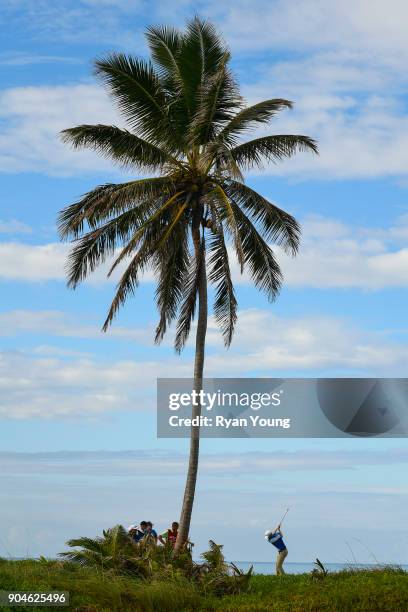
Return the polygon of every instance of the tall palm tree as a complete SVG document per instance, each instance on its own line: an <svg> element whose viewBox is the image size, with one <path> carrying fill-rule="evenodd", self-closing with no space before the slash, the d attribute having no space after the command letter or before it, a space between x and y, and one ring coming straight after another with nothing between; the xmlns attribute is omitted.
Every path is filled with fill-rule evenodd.
<svg viewBox="0 0 408 612"><path fill-rule="evenodd" d="M237 303L230 271L228 244L231 240L241 269L247 268L256 286L273 301L279 290L283 276L269 243L278 244L294 255L298 249L300 229L295 219L245 184L242 172L267 162L276 162L305 150L317 152L316 142L304 135L268 135L242 142L241 138L248 130L262 126L283 109L293 107L289 100L271 99L246 107L229 67L230 54L221 37L210 23L194 18L183 33L171 27L149 27L146 34L152 60L147 61L120 53L114 53L95 62L95 72L108 89L126 121L127 129L108 125L82 125L62 131L63 140L77 148L90 147L128 170L153 175L123 183L99 185L77 202L63 209L58 217L61 239L74 239L74 246L69 256L68 285L74 288L108 258L114 258L109 274L123 261L127 266L119 281L103 329L107 329L121 306L138 285L140 273L148 267L153 268L157 277L156 297L159 317L155 340L160 342L171 323L176 322L175 348L179 353L186 344L197 309L198 313L195 346L194 385L198 391L202 386L208 312L207 281L215 287L213 310L227 347L231 342L237 317ZM199 451L199 427L191 429L190 455L176 553L188 538L196 482ZM200 415L200 406L194 406L192 417Z"/></svg>

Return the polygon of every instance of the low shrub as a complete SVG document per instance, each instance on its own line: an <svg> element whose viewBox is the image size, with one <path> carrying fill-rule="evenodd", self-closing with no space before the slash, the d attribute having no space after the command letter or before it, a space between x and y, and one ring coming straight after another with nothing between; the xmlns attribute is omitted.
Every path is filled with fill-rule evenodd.
<svg viewBox="0 0 408 612"><path fill-rule="evenodd" d="M219 597L228 594L235 594L247 591L252 573L252 566L246 574L234 565L226 563L222 550L223 546L209 540L209 550L201 555L202 563L193 562L191 551L187 548L175 557L171 545L157 546L153 539L148 538L136 544L129 537L123 526L118 525L104 531L102 536L96 538L82 537L70 540L66 543L75 550L61 552L60 558L83 567L90 567L105 573L109 572L117 576L131 576L150 583L151 589L148 593L160 592L160 582L189 581L197 593L213 594Z"/></svg>

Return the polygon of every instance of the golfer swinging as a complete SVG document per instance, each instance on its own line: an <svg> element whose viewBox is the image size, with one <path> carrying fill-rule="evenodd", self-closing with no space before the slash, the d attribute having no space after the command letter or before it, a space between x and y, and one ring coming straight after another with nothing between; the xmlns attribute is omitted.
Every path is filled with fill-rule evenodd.
<svg viewBox="0 0 408 612"><path fill-rule="evenodd" d="M281 524L274 530L269 530L265 532L265 539L270 543L276 547L278 551L276 562L276 574L281 575L285 574L283 568L283 564L285 559L288 554L288 551L282 537Z"/></svg>

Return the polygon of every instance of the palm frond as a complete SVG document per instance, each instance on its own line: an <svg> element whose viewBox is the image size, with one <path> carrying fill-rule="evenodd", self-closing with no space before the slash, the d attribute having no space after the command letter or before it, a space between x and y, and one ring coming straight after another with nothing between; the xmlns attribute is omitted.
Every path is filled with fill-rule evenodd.
<svg viewBox="0 0 408 612"><path fill-rule="evenodd" d="M217 139L222 142L227 142L230 144L235 144L237 137L241 136L247 129L252 129L258 125L268 123L272 117L285 108L292 108L292 102L284 99L271 99L263 101L251 106L244 108L234 116L231 120L222 130L217 136Z"/></svg>
<svg viewBox="0 0 408 612"><path fill-rule="evenodd" d="M113 53L106 58L95 61L95 72L107 86L118 103L121 111L126 118L130 126L143 138L155 144L164 147L168 150L177 150L177 137L169 120L166 96L158 76L150 63L121 53Z"/></svg>
<svg viewBox="0 0 408 612"><path fill-rule="evenodd" d="M201 558L205 560L208 565L212 570L220 572L225 571L227 564L226 564L224 555L222 551L223 545L216 544L213 540L209 540L210 549L201 554Z"/></svg>
<svg viewBox="0 0 408 612"><path fill-rule="evenodd" d="M149 27L146 34L153 60L163 88L168 96L167 109L169 120L178 136L179 142L184 142L184 138L188 124L190 113L188 105L191 97L189 89L188 71L183 57L182 50L186 35L180 34L175 28L163 27Z"/></svg>
<svg viewBox="0 0 408 612"><path fill-rule="evenodd" d="M165 85L174 87L176 82L179 86L181 82L181 77L177 61L177 54L180 48L182 41L182 37L180 33L176 28L165 26L155 27L151 26L146 29L146 36L153 61L158 74Z"/></svg>
<svg viewBox="0 0 408 612"><path fill-rule="evenodd" d="M121 571L126 570L129 565L136 561L134 548L124 528L120 524L114 527L103 531L103 537L97 537L93 539L88 537L82 537L69 540L67 545L77 550L62 552L59 556L73 562L83 566L101 568L112 570Z"/></svg>
<svg viewBox="0 0 408 612"><path fill-rule="evenodd" d="M230 58L228 46L212 23L206 20L201 19L195 16L189 23L187 27L187 36L196 41L200 52L201 82L206 77L216 73L225 60L226 54Z"/></svg>
<svg viewBox="0 0 408 612"><path fill-rule="evenodd" d="M114 262L111 267L108 273L108 278L115 269L122 261L125 258L136 248L140 241L147 226L155 221L164 214L171 205L175 203L180 196L184 194L183 190L174 194L167 200L162 203L151 216L147 217L143 223L137 230L128 243Z"/></svg>
<svg viewBox="0 0 408 612"><path fill-rule="evenodd" d="M184 202L183 204L180 203L177 210L168 226L165 230L157 245L159 249L163 247L169 239L173 237L172 233L174 228L180 221L184 214L188 204L188 202Z"/></svg>
<svg viewBox="0 0 408 612"><path fill-rule="evenodd" d="M158 276L158 282L156 290L156 299L160 317L158 325L156 329L155 342L158 343L163 339L168 327L176 317L178 309L182 296L189 262L188 243L187 235L188 229L188 224L180 224L172 235L172 240L168 242L164 248L158 251L156 259L156 272Z"/></svg>
<svg viewBox="0 0 408 612"><path fill-rule="evenodd" d="M241 98L231 72L227 66L227 56L225 56L224 62L216 73L206 78L199 90L199 103L195 114L190 123L189 141L193 144L204 144L214 139L217 133L234 115L241 104Z"/></svg>
<svg viewBox="0 0 408 612"><path fill-rule="evenodd" d="M133 295L139 284L139 277L140 273L147 265L152 256L152 253L149 242L146 238L145 241L142 245L139 250L131 260L123 274L117 286L115 295L108 312L108 314L103 325L102 330L106 332L116 315L121 306L124 304L129 295Z"/></svg>
<svg viewBox="0 0 408 612"><path fill-rule="evenodd" d="M244 177L236 161L231 154L231 149L224 143L216 139L206 144L202 152L202 164L207 172L211 172L211 168L217 175L227 176L244 183Z"/></svg>
<svg viewBox="0 0 408 612"><path fill-rule="evenodd" d="M237 318L237 303L230 271L228 254L221 222L212 235L210 240L209 249L210 256L208 261L209 269L209 281L216 285L214 307L214 313L216 321L220 327L224 338L224 343L228 347L231 343L235 325Z"/></svg>
<svg viewBox="0 0 408 612"><path fill-rule="evenodd" d="M318 153L317 142L307 136L299 135L273 135L255 139L239 145L230 150L232 156L240 166L249 169L255 166L262 167L264 161L276 162L286 158L292 157L295 153L305 151L311 151L316 154Z"/></svg>
<svg viewBox="0 0 408 612"><path fill-rule="evenodd" d="M152 204L148 202L146 206L142 206L120 214L104 225L96 229L85 234L77 240L74 247L70 253L68 259L68 285L74 289L81 282L100 265L104 263L109 257L113 255L116 249L121 248L123 244L143 226L146 219L145 209L150 210Z"/></svg>
<svg viewBox="0 0 408 612"><path fill-rule="evenodd" d="M58 216L58 228L61 239L76 238L83 232L85 222L92 228L96 228L102 222L113 215L138 206L141 203L174 193L174 184L170 178L162 177L143 179L120 184L107 184L99 186L86 194L78 201L63 209Z"/></svg>
<svg viewBox="0 0 408 612"><path fill-rule="evenodd" d="M265 292L269 300L273 301L279 292L282 280L282 273L271 249L248 218L236 203L231 200L231 204L238 224L246 264L248 263L250 274L256 286L261 290Z"/></svg>
<svg viewBox="0 0 408 612"><path fill-rule="evenodd" d="M188 273L184 283L183 300L180 309L177 325L177 330L174 344L177 352L180 353L184 347L188 339L192 322L194 318L200 281L202 276L202 268L205 264L205 241L203 237L200 244L199 257L195 254L190 257L190 262L188 268Z"/></svg>
<svg viewBox="0 0 408 612"><path fill-rule="evenodd" d="M237 256L242 273L244 265L244 254L239 230L232 205L227 194L220 184L216 184L208 196L210 200L216 199L218 206L216 206L217 213L222 213L221 218L221 224L223 220L225 220L229 231L233 237Z"/></svg>
<svg viewBox="0 0 408 612"><path fill-rule="evenodd" d="M101 553L103 549L103 542L102 538L88 538L90 537L82 537L71 539L67 541L67 545L71 547L81 547L87 551L97 553Z"/></svg>
<svg viewBox="0 0 408 612"><path fill-rule="evenodd" d="M169 166L179 166L180 162L167 152L126 130L113 126L99 124L90 126L85 124L61 131L63 141L70 144L75 148L90 148L102 155L111 159L125 168L132 168L159 171Z"/></svg>
<svg viewBox="0 0 408 612"><path fill-rule="evenodd" d="M290 252L293 256L298 252L301 230L299 225L294 217L281 209L264 198L258 193L246 185L233 180L228 180L222 185L227 195L235 201L241 208L249 213L256 223L260 224L265 239L283 247L285 251Z"/></svg>
<svg viewBox="0 0 408 612"><path fill-rule="evenodd" d="M181 35L176 49L174 43L171 48L171 59L167 54L166 69L166 74L163 79L163 85L170 91L169 110L169 116L181 140L185 143L185 137L189 132L191 118L195 116L198 107L201 89L204 83L218 72L223 62L229 57L229 53L224 42L211 24L199 18L195 18L188 23L186 31ZM167 35L166 42L167 48L168 39Z"/></svg>
<svg viewBox="0 0 408 612"><path fill-rule="evenodd" d="M60 552L59 556L71 562L76 563L82 566L99 567L101 564L103 558L101 554L87 552L81 551L65 551L61 553Z"/></svg>
<svg viewBox="0 0 408 612"><path fill-rule="evenodd" d="M171 248L171 240L167 240L174 237L174 229L181 225L179 221L187 205L185 202L179 208L174 215L167 214L167 207L162 208L151 218L147 219L142 228L138 230L132 240L131 248L125 247L124 251L114 263L109 273L109 275L126 253L130 253L139 242L143 241L138 252L132 259L120 280L106 320L103 326L103 330L106 331L120 307L123 305L129 295L133 294L139 283L139 272L143 270L156 254L160 253L162 248Z"/></svg>

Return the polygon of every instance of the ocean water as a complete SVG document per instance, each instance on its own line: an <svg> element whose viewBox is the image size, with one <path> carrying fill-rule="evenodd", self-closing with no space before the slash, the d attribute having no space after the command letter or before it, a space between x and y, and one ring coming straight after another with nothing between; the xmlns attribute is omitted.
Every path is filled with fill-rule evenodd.
<svg viewBox="0 0 408 612"><path fill-rule="evenodd" d="M255 574L275 574L275 562L260 562L238 561L234 561L235 565L239 568L247 572L252 564ZM383 567L386 565L372 564L337 563L324 563L325 568L330 572L337 572L346 569L374 569L379 567ZM309 573L316 567L313 562L305 563L288 562L284 564L284 571L289 574L296 574ZM406 571L408 571L408 565L397 565Z"/></svg>

